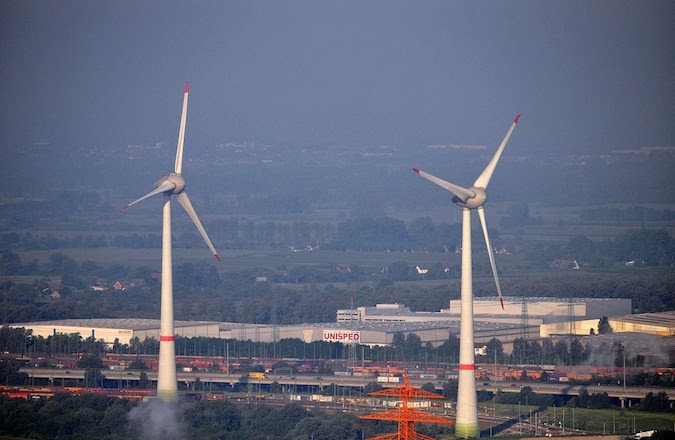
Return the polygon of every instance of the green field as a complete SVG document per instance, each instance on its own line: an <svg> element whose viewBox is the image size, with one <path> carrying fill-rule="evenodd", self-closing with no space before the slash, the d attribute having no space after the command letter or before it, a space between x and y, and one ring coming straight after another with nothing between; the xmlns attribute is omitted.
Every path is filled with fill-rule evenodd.
<svg viewBox="0 0 675 440"><path fill-rule="evenodd" d="M411 264L426 267L437 263L457 265L460 261L460 255L452 253L371 252L303 251L280 250L276 251L233 250L218 251L223 261L219 265L205 246L204 249L173 249L174 264L204 262L216 265L220 271L238 270L255 267L276 268L282 266L291 267L303 265L319 265L326 264L335 265L344 264L364 266L386 266L396 261L405 261ZM102 264L145 265L159 270L161 254L161 249L97 248L86 248L82 249L62 249L18 252L23 262L36 260L41 264L47 263L51 254L58 252L68 255L77 261L89 260Z"/></svg>
<svg viewBox="0 0 675 440"><path fill-rule="evenodd" d="M550 407L542 409L534 406L497 404L496 413L498 421L505 416L517 420L519 413L524 423L519 428L516 424L515 431L522 431L523 436L534 435L533 428L525 421L530 420L534 421L537 412L536 420L541 423L554 424L561 428L564 419L566 434L573 434L576 429L596 434L633 434L637 432L651 430L675 430L675 413L654 413L625 409L603 409L567 408L569 407L556 408ZM494 417L496 406L491 402L481 402L479 406L480 417ZM485 430L485 423L481 426ZM540 431L539 436L545 433Z"/></svg>

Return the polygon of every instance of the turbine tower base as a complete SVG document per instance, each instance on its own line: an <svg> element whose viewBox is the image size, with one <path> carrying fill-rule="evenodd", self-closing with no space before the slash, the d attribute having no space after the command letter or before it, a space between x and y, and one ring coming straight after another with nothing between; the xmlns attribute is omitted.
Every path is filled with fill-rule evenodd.
<svg viewBox="0 0 675 440"><path fill-rule="evenodd" d="M461 438L479 438L479 433L480 433L478 425L473 423L461 423L458 421L456 421L455 430L455 436Z"/></svg>
<svg viewBox="0 0 675 440"><path fill-rule="evenodd" d="M158 390L157 394L157 398L166 403L176 403L178 400L178 395L177 391Z"/></svg>

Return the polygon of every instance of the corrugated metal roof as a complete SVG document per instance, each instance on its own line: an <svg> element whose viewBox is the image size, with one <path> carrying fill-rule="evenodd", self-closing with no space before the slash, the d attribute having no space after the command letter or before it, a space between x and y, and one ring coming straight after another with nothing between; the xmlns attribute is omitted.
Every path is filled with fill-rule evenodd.
<svg viewBox="0 0 675 440"><path fill-rule="evenodd" d="M126 329L133 330L142 330L155 329L160 327L160 319L130 318L92 318L90 319L70 319L21 323L15 323L9 324L13 327L19 327L24 326L28 327L37 326L73 327L94 328ZM182 327L199 325L220 324L216 322L202 321L174 321L174 327Z"/></svg>
<svg viewBox="0 0 675 440"><path fill-rule="evenodd" d="M669 312L635 314L609 318L614 321L621 321L631 323L664 327L668 327L675 330L675 311L669 311Z"/></svg>

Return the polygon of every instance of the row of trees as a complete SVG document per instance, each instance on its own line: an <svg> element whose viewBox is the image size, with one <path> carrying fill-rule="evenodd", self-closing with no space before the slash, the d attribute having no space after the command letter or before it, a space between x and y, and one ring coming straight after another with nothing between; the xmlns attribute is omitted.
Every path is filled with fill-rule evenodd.
<svg viewBox="0 0 675 440"><path fill-rule="evenodd" d="M353 267L351 273L338 271L337 267L302 266L297 268L269 270L249 269L219 274L211 264L177 264L174 270L175 315L178 320L203 320L273 324L292 324L300 322L325 322L335 320L336 310L349 308L351 296L361 305L384 303L402 303L417 311L436 311L447 307L448 301L459 298L459 278L440 270L443 276L452 276L442 283L426 286L394 282L393 277L412 279L420 277L408 263L395 262L389 265L386 273L374 273L374 268ZM60 277L60 285L54 286L54 276L38 278L29 283L0 282L0 296L3 304L0 317L4 323L71 318L124 317L146 317L159 316L159 284L147 267L132 268L120 265L107 266L103 273L107 274L109 290L101 292L88 288L102 278L92 275L82 275L88 262L78 264L68 257L54 259L62 262L66 271L77 270L77 274L65 274ZM674 309L675 303L671 287L675 281L675 274L671 271L653 271L648 278L637 272L606 274L576 271L574 278L563 274L547 277L504 277L501 281L504 292L517 292L518 296L540 296L542 291L552 297L568 298L581 296L631 298L634 312L657 312ZM494 296L494 283L488 278L476 278L473 292L478 296ZM123 292L111 288L116 280L134 280L136 284L127 286ZM313 285L328 277L344 281L339 288L332 284ZM304 283L304 288L291 288L276 281ZM352 276L363 280L352 285L347 284ZM51 298L53 289L57 289L61 297ZM267 282L256 282L261 275L267 277ZM456 267L450 266L449 273L453 273Z"/></svg>
<svg viewBox="0 0 675 440"><path fill-rule="evenodd" d="M283 248L289 246L300 248L309 247L346 251L409 251L454 252L461 242L461 229L459 224L434 223L429 217L418 218L408 223L388 217L350 219L337 224L298 222L292 224L271 222L255 223L250 221L224 220L215 221L208 225L209 231L219 248ZM567 243L549 242L543 246L539 242L526 246L524 254L532 262L543 264L556 259L574 259L596 267L609 266L616 262L636 261L647 266L668 266L674 264L675 242L666 229L639 229L622 232L613 239L595 241L583 235L573 236ZM0 249L22 250L94 247L143 248L160 248L161 236L157 234L117 234L110 236L100 234L65 236L58 237L48 234L38 236L28 232L21 234L14 232L0 235ZM190 231L174 238L174 246L188 248L202 245L198 235ZM535 220L513 220L519 217L514 213L503 218L509 223ZM499 240L498 230L493 232L493 242ZM2 274L12 267L5 267ZM531 218L526 214L525 219Z"/></svg>
<svg viewBox="0 0 675 440"><path fill-rule="evenodd" d="M482 363L548 365L574 365L589 364L599 366L623 366L626 358L626 367L643 367L645 358L639 354L626 355L624 346L616 342L611 347L602 344L591 359L591 353L594 349L591 343L585 344L575 338L568 341L561 339L554 343L549 337L540 342L519 338L514 341L512 354L505 353L501 341L493 337L486 345L486 354L477 356L477 361ZM179 336L176 340L176 354L188 356L225 356L227 352L234 357L294 358L330 360L343 359L348 355L344 344L319 341L306 343L296 338L282 339L277 342L255 342L251 340L243 340L202 337L185 338ZM32 335L32 331L21 328L0 327L0 351L23 355L71 355L81 353L102 357L106 352L105 343L90 336L84 340L78 333L50 335L46 338ZM441 345L434 347L429 343L423 343L417 334L395 333L390 346L360 346L357 350L357 358L378 362L401 361L426 364L433 363L444 363L457 364L459 357L459 337L452 335ZM139 339L134 337L128 344L116 340L111 351L118 354L157 355L159 350L159 341L154 338ZM643 374L632 382L638 385L659 385L658 379Z"/></svg>
<svg viewBox="0 0 675 440"><path fill-rule="evenodd" d="M524 255L533 265L546 266L556 259L574 259L588 267L602 268L611 266L618 262L627 262L631 261L638 266L672 266L674 262L675 248L675 241L666 229L638 229L621 232L613 239L606 239L602 241L595 241L583 235L577 235L569 239L567 243L548 242L528 245L524 247Z"/></svg>
<svg viewBox="0 0 675 440"><path fill-rule="evenodd" d="M356 440L393 429L391 424L363 421L352 415L340 412L328 413L318 410L308 410L297 404L290 404L277 408L265 405L239 406L225 400L202 400L177 406L166 405L159 401L149 403L135 404L125 399L120 399L93 394L86 394L81 396L57 395L47 400L33 400L0 398L0 436L10 436L18 438L63 438L108 440L162 438L167 440L190 439L234 440L255 439L286 440L307 439L309 434L318 440ZM438 429L432 428L432 433L439 433Z"/></svg>
<svg viewBox="0 0 675 440"><path fill-rule="evenodd" d="M671 221L675 220L675 210L669 209L659 209L648 207L633 206L625 208L613 207L587 208L579 210L579 219L586 221L621 222L665 221Z"/></svg>
<svg viewBox="0 0 675 440"><path fill-rule="evenodd" d="M415 219L406 225L403 221L387 217L377 218L358 218L338 223L334 238L322 247L337 250L376 251L401 250L425 250L437 252L453 252L461 240L461 228L459 224L451 225L444 223L436 224L428 217Z"/></svg>
<svg viewBox="0 0 675 440"><path fill-rule="evenodd" d="M494 338L488 342L485 356L481 356L483 362L490 363L490 362L515 364L554 365L580 365L586 362L590 355L591 349L591 345L585 345L578 339L574 338L569 341L561 339L554 343L550 338L543 339L541 343L536 340L532 341L522 338L517 338L514 340L512 353L508 355L504 353L501 342L498 339Z"/></svg>
<svg viewBox="0 0 675 440"><path fill-rule="evenodd" d="M354 296L360 305L393 302L404 304L418 311L436 311L447 306L448 300L458 299L459 283L449 279L449 285L430 286L425 288L405 285L337 287L332 285L316 286L302 290L266 283L256 283L230 278L219 287L176 285L174 309L177 320L205 320L229 322L247 322L263 324L294 324L302 322L329 322L335 319L336 309L349 309L350 297ZM90 289L79 290L64 283L59 287L60 299L49 296L49 280L37 280L30 284L0 283L0 299L3 305L0 316L4 323L76 318L96 318L113 317L146 318L159 316L159 287L156 282L129 287L125 290L94 291ZM630 286L631 276L618 284L606 286L602 289L616 288L613 293L623 297L623 289L637 289L632 294L634 310L641 312L659 312L673 307L673 298L666 286L674 277L655 277L652 283ZM502 283L503 288L508 285L509 290L535 294L541 283L531 280L522 280L530 287L519 289L517 279ZM572 295L583 290L575 290L574 283L566 284L562 281L554 286L556 295ZM491 294L495 286L486 282L476 284L474 291ZM578 289L588 288L593 282L586 284ZM604 289L595 293L600 297ZM332 301L324 301L329 296Z"/></svg>
<svg viewBox="0 0 675 440"><path fill-rule="evenodd" d="M534 392L531 386L526 385L520 388L520 393L508 393L500 391L495 395L491 393L479 393L478 397L480 401L485 401L493 398L500 403L530 405L544 407L549 407L554 405L572 408L603 409L611 408L614 404L610 398L607 392L593 393L589 393L586 388L581 388L578 395L570 398L557 395L542 394ZM668 394L664 391L658 393L648 392L641 400L639 404L633 408L639 411L654 412L673 412L673 408L670 408Z"/></svg>
<svg viewBox="0 0 675 440"><path fill-rule="evenodd" d="M239 440L257 438L276 440L295 440L311 438L319 440L355 440L396 430L394 424L361 420L354 415L338 411L329 413L315 409L307 410L295 402L277 408L263 404L249 405L237 405L227 400L202 400L175 405L168 405L160 401L136 404L127 400L95 394L73 395L59 394L49 399L30 400L0 396L0 435L18 438L94 438L104 440L162 438L169 440L186 439L222 439ZM534 393L530 387L523 387L519 393L500 393L496 398L502 403L516 403L545 406L553 402L551 397ZM593 408L609 408L605 393L588 395L583 389L581 395L566 402L568 407ZM666 393L656 395L650 393L641 400L638 410L665 411L668 404ZM452 428L421 424L418 429L421 434L434 436L452 434ZM456 384L447 383L448 392L456 388Z"/></svg>

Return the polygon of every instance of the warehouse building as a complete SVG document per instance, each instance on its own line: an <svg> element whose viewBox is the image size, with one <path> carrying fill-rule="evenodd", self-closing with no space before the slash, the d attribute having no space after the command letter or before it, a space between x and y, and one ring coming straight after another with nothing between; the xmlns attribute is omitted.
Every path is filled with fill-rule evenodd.
<svg viewBox="0 0 675 440"><path fill-rule="evenodd" d="M194 321L175 321L175 335L185 337L211 337L259 342L275 342L283 339L296 338L308 343L316 341L355 343L373 346L391 344L395 334L416 334L424 344L440 345L452 335L459 336L459 301L451 301L450 308L436 312L415 312L400 304L378 304L374 307L360 307L348 310L338 310L336 323L309 323L293 325L281 325ZM662 326L666 321L663 316L630 315L630 299L575 299L571 301L548 298L527 298L527 321L523 320L523 299L513 298L505 301L505 310L501 312L500 302L496 299L475 299L474 304L475 315L474 338L477 345L485 344L492 338L498 338L506 348L518 337L534 339L552 334L567 333L574 327L579 334L589 334L591 326L597 326L598 319L603 316L618 316L622 319L610 318L610 324L618 331L641 331L672 335L673 324ZM127 343L133 338L159 338L160 321L151 319L82 319L12 324L11 327L25 327L38 336L47 337L57 333L79 333L84 339L93 336L111 345L117 340L121 343ZM575 325L570 327L571 315Z"/></svg>
<svg viewBox="0 0 675 440"><path fill-rule="evenodd" d="M136 318L114 319L100 318L98 319L72 319L26 323L20 323L8 324L13 328L25 328L31 330L33 335L46 338L55 334L80 334L83 340L93 336L96 340L102 340L110 346L117 340L121 343L128 344L130 340L136 337L143 341L146 337L159 339L160 319L144 319ZM219 323L200 321L175 321L174 326L176 336L193 337L199 336L210 337L220 337Z"/></svg>
<svg viewBox="0 0 675 440"><path fill-rule="evenodd" d="M527 325L540 325L553 322L566 322L584 319L598 319L604 316L617 316L631 314L631 299L583 298L564 299L535 297L514 297L505 299L503 310L498 297L493 298L477 298L473 300L475 322L484 322L521 325L526 318ZM451 300L449 309L442 309L438 312L415 312L401 304L377 304L373 307L362 307L338 310L336 316L337 322L342 323L356 322L365 323L407 323L460 321L461 300ZM525 317L523 311L527 312Z"/></svg>
<svg viewBox="0 0 675 440"><path fill-rule="evenodd" d="M459 336L459 321L411 322L373 322L311 323L280 326L276 325L217 322L175 321L175 336L190 337L215 337L223 339L250 340L256 342L275 342L283 339L296 338L308 343L316 341L355 343L374 346L391 344L396 333L400 333L404 335L415 334L420 337L423 344L429 343L436 347L447 340L451 334ZM149 319L70 319L66 320L11 324L10 327L31 329L33 335L46 338L57 333L62 334L79 333L83 339L93 337L98 340L102 340L110 346L117 340L125 345L132 339L159 338L160 321ZM474 333L476 344L486 343L496 336L506 344L523 335L523 328L518 324L496 324L492 322L476 322ZM539 334L539 325L533 325L526 329L528 338L536 338Z"/></svg>
<svg viewBox="0 0 675 440"><path fill-rule="evenodd" d="M396 333L400 333L404 335L415 334L420 338L423 344L429 343L433 346L441 345L452 335L459 337L459 321L449 321L399 322L358 322L354 321L331 323L310 323L295 325L279 326L226 323L221 324L221 337L227 339L250 340L258 342L272 342L288 338L297 338L309 343L316 341L355 343L372 346L390 345ZM475 322L474 339L477 344L484 344L496 336L504 343L508 344L516 338L523 336L523 327L519 324L496 324L492 322ZM539 325L526 326L525 332L528 338L539 338Z"/></svg>
<svg viewBox="0 0 675 440"><path fill-rule="evenodd" d="M604 316L620 316L632 313L632 303L630 299L620 298L571 298L567 299L543 297L516 297L504 298L504 307L503 311L497 297L492 298L474 298L474 308L476 317L488 315L498 319L521 318L525 306L530 322L533 319L539 320L543 323L560 322L585 319L598 319ZM451 314L460 314L461 304L460 300L450 300L450 308L446 311Z"/></svg>
<svg viewBox="0 0 675 440"><path fill-rule="evenodd" d="M675 311L669 312L651 313L617 316L609 316L607 320L615 333L626 332L635 332L663 336L675 336ZM558 334L567 334L571 333L581 335L589 335L592 328L594 333L598 332L599 317L598 319L575 320L572 327L567 323L555 323L545 324L541 326L541 336L545 337Z"/></svg>

